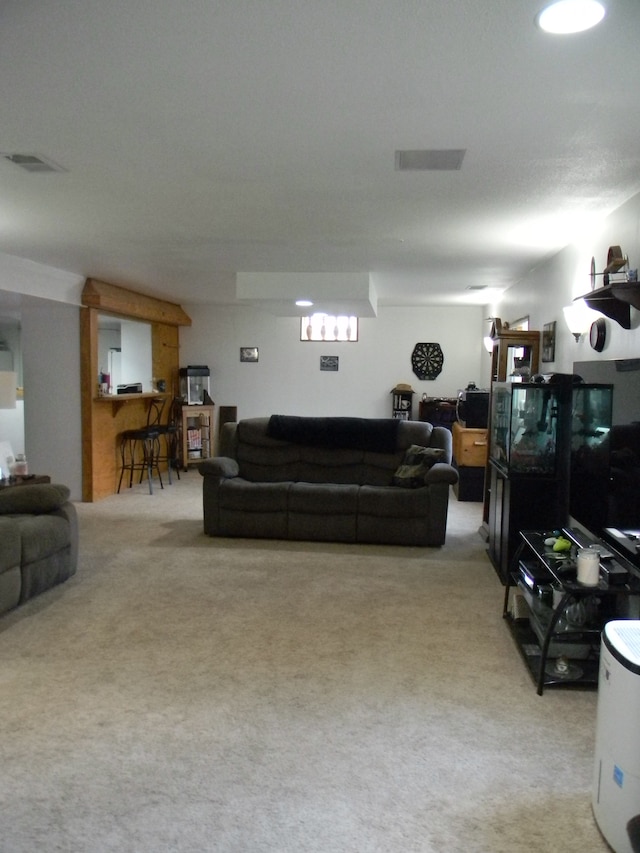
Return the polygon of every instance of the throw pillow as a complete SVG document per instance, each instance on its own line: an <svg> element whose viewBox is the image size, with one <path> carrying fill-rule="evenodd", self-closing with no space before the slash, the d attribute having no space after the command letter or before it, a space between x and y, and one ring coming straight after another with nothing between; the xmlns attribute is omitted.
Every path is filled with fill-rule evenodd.
<svg viewBox="0 0 640 853"><path fill-rule="evenodd" d="M395 472L392 479L392 485L407 488L417 488L425 485L425 476L430 468L437 462L445 461L445 451L439 448L425 447L417 445L411 445L406 452L402 463Z"/></svg>

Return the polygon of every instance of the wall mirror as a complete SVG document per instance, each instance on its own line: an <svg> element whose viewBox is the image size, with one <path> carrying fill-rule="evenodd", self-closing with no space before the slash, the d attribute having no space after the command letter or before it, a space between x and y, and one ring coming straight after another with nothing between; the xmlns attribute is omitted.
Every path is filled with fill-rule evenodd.
<svg viewBox="0 0 640 853"><path fill-rule="evenodd" d="M98 317L98 358L99 372L109 376L110 393L116 394L118 386L142 383L142 392L151 392L153 371L152 366L152 330L151 323L100 313Z"/></svg>

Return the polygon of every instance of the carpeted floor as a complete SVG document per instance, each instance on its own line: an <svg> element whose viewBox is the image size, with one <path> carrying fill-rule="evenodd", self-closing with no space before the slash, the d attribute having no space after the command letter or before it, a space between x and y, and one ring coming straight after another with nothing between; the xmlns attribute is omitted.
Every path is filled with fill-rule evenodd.
<svg viewBox="0 0 640 853"><path fill-rule="evenodd" d="M539 698L501 618L503 591L478 535L482 505L451 500L448 542L442 550L206 538L201 531L201 477L193 471L151 497L143 486L94 504L79 504L81 547L79 572L72 580L0 619L0 804L2 853L212 851L435 853L606 852L590 809L596 692L550 690Z"/></svg>

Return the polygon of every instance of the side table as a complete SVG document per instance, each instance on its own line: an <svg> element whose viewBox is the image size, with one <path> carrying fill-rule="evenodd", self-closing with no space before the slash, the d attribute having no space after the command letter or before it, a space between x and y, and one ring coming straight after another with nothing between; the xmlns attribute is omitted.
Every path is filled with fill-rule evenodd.
<svg viewBox="0 0 640 853"><path fill-rule="evenodd" d="M545 686L597 687L600 638L603 625L612 618L622 618L615 613L619 598L640 594L640 574L617 553L607 560L607 568L616 566L626 572L624 583L611 583L606 579L602 559L599 583L593 587L577 582L575 558L578 548L590 544L603 544L598 540L587 541L583 533L565 527L561 534L572 542L571 554L564 557L543 544L549 533L534 531L520 531L520 543L516 551L506 580L503 613L513 638L536 685L538 695L542 695ZM510 592L515 586L526 604L526 615L509 610ZM572 604L583 610L583 617L571 622ZM557 668L557 659L565 658L567 666L564 670ZM556 667L550 664L556 659Z"/></svg>
<svg viewBox="0 0 640 853"><path fill-rule="evenodd" d="M26 476L18 476L3 480L0 480L0 489L9 488L23 485L51 483L51 478L47 475L30 475Z"/></svg>
<svg viewBox="0 0 640 853"><path fill-rule="evenodd" d="M184 471L188 470L189 464L194 465L211 456L214 416L214 405L203 404L189 405L183 404L181 408L181 465Z"/></svg>

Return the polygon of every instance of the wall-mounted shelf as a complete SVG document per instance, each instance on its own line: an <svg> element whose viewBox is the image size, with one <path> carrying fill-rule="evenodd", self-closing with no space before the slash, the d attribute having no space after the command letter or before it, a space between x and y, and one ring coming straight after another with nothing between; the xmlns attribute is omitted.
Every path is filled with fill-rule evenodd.
<svg viewBox="0 0 640 853"><path fill-rule="evenodd" d="M595 289L584 295L575 299L582 299L591 308L605 315L619 324L623 329L631 329L631 321L630 306L640 310L640 284L635 281L623 281L621 282L613 282L600 288Z"/></svg>

